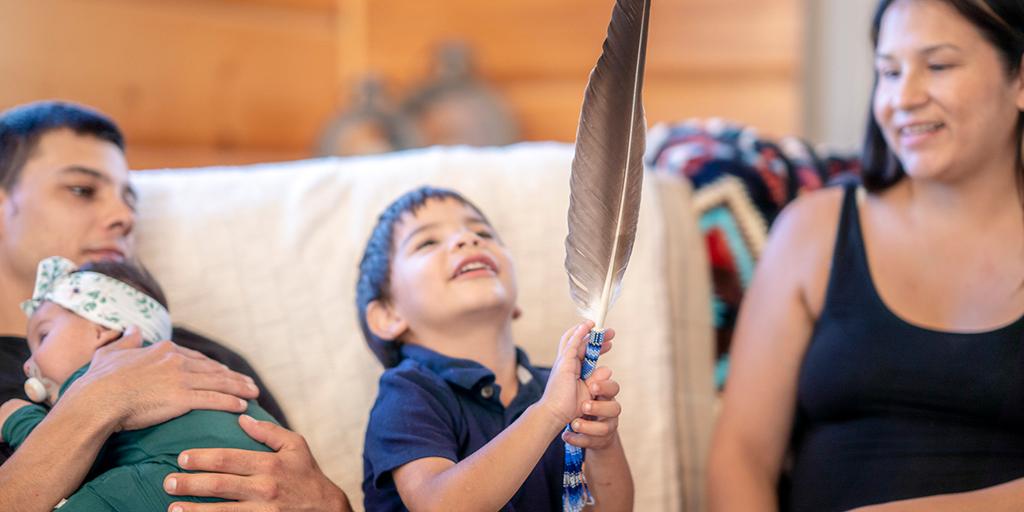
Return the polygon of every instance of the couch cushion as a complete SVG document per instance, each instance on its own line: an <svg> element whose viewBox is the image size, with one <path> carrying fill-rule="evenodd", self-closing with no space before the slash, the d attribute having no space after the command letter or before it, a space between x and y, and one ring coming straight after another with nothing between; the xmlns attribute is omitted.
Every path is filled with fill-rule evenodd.
<svg viewBox="0 0 1024 512"><path fill-rule="evenodd" d="M361 510L361 457L364 429L382 369L364 343L356 319L354 292L358 260L377 214L395 197L422 183L455 188L479 205L499 231L516 259L522 317L514 325L516 340L537 364L550 364L561 332L579 319L570 298L563 264L571 146L556 144L520 144L501 149L434 148L366 158L330 159L229 168L140 172L131 177L140 194L138 230L140 255L166 290L175 322L211 336L245 355L276 394L295 429L306 437L325 473L341 486ZM620 429L636 482L637 511L684 509L682 478L690 474L686 492L699 494L711 401L709 317L688 325L693 312L707 309L707 287L697 282L693 289L704 298L674 299L669 270L686 263L686 249L668 250L677 222L684 222L696 241L692 217L666 222L661 201L686 201L685 195L658 194L656 180L647 180L634 252L621 295L607 322L618 331L615 351L602 358L622 385ZM685 380L674 370L681 353L691 360ZM687 379L697 382L688 389L675 389ZM693 422L683 434L678 425Z"/></svg>

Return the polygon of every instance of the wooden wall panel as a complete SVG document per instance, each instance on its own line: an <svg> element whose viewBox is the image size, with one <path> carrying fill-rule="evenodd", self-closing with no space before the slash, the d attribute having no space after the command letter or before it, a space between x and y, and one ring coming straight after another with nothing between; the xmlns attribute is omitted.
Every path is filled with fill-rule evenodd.
<svg viewBox="0 0 1024 512"><path fill-rule="evenodd" d="M430 75L434 51L443 41L464 40L473 47L478 72L506 97L523 126L525 138L535 140L572 140L583 90L590 70L599 54L614 0L493 0L486 2L467 0L410 3L405 0L374 0L366 4L365 67L384 78L402 94ZM718 115L756 124L771 133L793 133L799 129L802 28L801 3L797 0L656 0L652 7L647 74L648 117L652 120L672 120L693 115Z"/></svg>
<svg viewBox="0 0 1024 512"><path fill-rule="evenodd" d="M429 78L435 50L443 41L462 40L471 44L479 72L511 106L527 140L572 140L586 78L599 53L614 0L31 0L0 0L0 103L0 108L35 99L59 97L91 104L113 116L127 132L130 158L135 167L236 163L309 157L320 129L347 103L354 85L368 74L380 75L399 98ZM770 133L799 132L803 16L802 0L653 0L646 92L648 117L652 122L716 115L751 123Z"/></svg>
<svg viewBox="0 0 1024 512"><path fill-rule="evenodd" d="M125 130L130 145L213 148L226 152L257 148L263 151L308 149L315 135L337 107L337 89L333 9L293 8L280 2L248 5L214 0L157 1L119 0L0 0L0 47L7 49L0 54L0 97L4 106L41 98L67 98L93 105L113 116Z"/></svg>

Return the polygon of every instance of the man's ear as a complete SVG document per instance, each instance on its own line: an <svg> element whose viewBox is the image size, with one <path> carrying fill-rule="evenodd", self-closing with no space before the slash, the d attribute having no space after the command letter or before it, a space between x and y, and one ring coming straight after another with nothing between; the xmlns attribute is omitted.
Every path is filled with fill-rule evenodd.
<svg viewBox="0 0 1024 512"><path fill-rule="evenodd" d="M366 310L366 318L369 329L376 337L386 340L392 341L398 339L408 328L408 323L395 309L392 305L378 300L374 300L369 303Z"/></svg>

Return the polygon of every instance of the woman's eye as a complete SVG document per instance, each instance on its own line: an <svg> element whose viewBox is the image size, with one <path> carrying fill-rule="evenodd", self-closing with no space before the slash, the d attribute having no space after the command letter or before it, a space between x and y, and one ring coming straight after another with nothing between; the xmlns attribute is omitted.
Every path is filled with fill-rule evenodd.
<svg viewBox="0 0 1024 512"><path fill-rule="evenodd" d="M484 230L476 232L478 233L476 234L482 238L489 239L495 238L491 232Z"/></svg>
<svg viewBox="0 0 1024 512"><path fill-rule="evenodd" d="M929 69L933 71L942 71L950 69L954 66L950 64L931 64L930 66L929 64Z"/></svg>

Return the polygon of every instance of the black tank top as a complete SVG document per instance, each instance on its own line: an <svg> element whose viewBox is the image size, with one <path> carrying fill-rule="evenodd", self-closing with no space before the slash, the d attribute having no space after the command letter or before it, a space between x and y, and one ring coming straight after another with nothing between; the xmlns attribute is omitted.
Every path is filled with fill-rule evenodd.
<svg viewBox="0 0 1024 512"><path fill-rule="evenodd" d="M1024 477L1024 318L990 332L970 333L944 332L913 325L896 316L882 301L871 278L859 220L855 187L845 193L825 302L799 373L797 407L788 478L781 485L783 511L836 511L902 499L978 489Z"/></svg>

